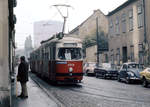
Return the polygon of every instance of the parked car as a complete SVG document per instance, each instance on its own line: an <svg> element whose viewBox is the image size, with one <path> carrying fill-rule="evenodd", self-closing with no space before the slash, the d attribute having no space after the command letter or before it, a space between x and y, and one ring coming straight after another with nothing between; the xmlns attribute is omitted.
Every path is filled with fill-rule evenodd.
<svg viewBox="0 0 150 107"><path fill-rule="evenodd" d="M96 62L89 62L85 63L83 67L83 71L85 75L95 75L94 70L94 69L96 66Z"/></svg>
<svg viewBox="0 0 150 107"><path fill-rule="evenodd" d="M118 73L118 81L120 82L121 81L125 81L126 83L130 83L134 81L140 81L140 72L141 72L143 68L142 65L138 64L135 62L131 62L127 63L124 63L121 67Z"/></svg>
<svg viewBox="0 0 150 107"><path fill-rule="evenodd" d="M113 66L109 63L102 63L101 65L94 69L94 71L97 79L98 77L109 78L107 77L111 78L117 78L118 74L118 70Z"/></svg>
<svg viewBox="0 0 150 107"><path fill-rule="evenodd" d="M148 68L144 69L141 73L140 71L140 77L143 83L141 84L145 87L147 87L149 83L150 85L150 68Z"/></svg>

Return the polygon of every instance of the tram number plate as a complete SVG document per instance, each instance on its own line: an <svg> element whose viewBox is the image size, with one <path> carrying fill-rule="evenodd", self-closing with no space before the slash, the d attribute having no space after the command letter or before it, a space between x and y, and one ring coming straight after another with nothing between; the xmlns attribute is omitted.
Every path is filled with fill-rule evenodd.
<svg viewBox="0 0 150 107"><path fill-rule="evenodd" d="M68 66L74 66L74 64L68 64Z"/></svg>

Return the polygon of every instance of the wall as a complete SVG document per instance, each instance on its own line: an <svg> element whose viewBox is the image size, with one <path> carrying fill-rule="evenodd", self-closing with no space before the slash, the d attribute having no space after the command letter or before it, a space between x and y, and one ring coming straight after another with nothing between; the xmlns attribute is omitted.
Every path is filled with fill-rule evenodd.
<svg viewBox="0 0 150 107"><path fill-rule="evenodd" d="M86 20L80 25L79 32L80 38L83 39L87 36L93 36L93 34L96 34L96 18L98 18L98 23L99 31L100 33L100 30L105 32L107 35L108 31L108 23L107 16L106 16L99 10L94 10L93 14Z"/></svg>
<svg viewBox="0 0 150 107"><path fill-rule="evenodd" d="M145 2L145 11L146 25L146 36L148 44L149 45L145 48L148 50L146 60L147 60L147 64L149 64L150 66L150 0L144 0Z"/></svg>
<svg viewBox="0 0 150 107"><path fill-rule="evenodd" d="M0 0L0 107L8 107L9 105L9 96L10 92L9 94L10 90L9 77L8 60L8 0Z"/></svg>
<svg viewBox="0 0 150 107"><path fill-rule="evenodd" d="M97 45L96 45L86 48L86 55L85 62L97 62L97 54L96 56L97 52Z"/></svg>

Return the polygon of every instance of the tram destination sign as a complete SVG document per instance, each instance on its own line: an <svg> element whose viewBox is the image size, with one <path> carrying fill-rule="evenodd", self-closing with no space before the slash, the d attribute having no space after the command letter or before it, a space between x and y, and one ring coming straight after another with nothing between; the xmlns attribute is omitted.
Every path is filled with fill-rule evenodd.
<svg viewBox="0 0 150 107"><path fill-rule="evenodd" d="M64 46L67 47L76 47L77 45L77 43L64 43Z"/></svg>

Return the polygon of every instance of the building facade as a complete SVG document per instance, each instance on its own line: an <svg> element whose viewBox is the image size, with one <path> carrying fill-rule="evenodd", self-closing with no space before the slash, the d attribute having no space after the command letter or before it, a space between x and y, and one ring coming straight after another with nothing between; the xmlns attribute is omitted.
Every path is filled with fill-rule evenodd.
<svg viewBox="0 0 150 107"><path fill-rule="evenodd" d="M108 32L109 38L109 59L113 65L114 64L119 65L125 62L127 62L134 61L139 63L144 64L144 51L143 44L145 43L145 39L148 39L143 35L145 34L144 15L143 0L129 0L108 14L109 30L109 34Z"/></svg>
<svg viewBox="0 0 150 107"><path fill-rule="evenodd" d="M14 0L0 0L0 107L10 107L11 103L11 87L10 83L11 77L10 79L12 72L13 74L13 64L14 54L15 45L14 41L15 35L15 26L14 26L16 22L16 18L13 12L13 9L16 5L16 1Z"/></svg>
<svg viewBox="0 0 150 107"><path fill-rule="evenodd" d="M38 48L40 46L40 42L43 40L47 40L49 38L53 35L62 31L63 25L63 23L62 22L54 21L38 21L40 22L35 22L34 25L34 48Z"/></svg>
<svg viewBox="0 0 150 107"><path fill-rule="evenodd" d="M8 38L9 40L8 35L9 35L8 30L9 32L8 25L8 20L4 20L8 18L8 0L0 0L0 107L1 105L4 106L3 102L4 103L6 103L4 104L8 103L9 99L9 91L10 93L9 87L10 83L9 85L9 69L8 65L9 67L8 58L9 54L8 53L8 46L9 48L8 44L9 44Z"/></svg>
<svg viewBox="0 0 150 107"><path fill-rule="evenodd" d="M150 17L150 0L143 0L143 4L145 5L143 5L145 12L144 20L146 20L144 22L146 30L145 28L145 31L146 43L144 47L145 47L145 51L146 55L144 59L145 59L147 65L150 65L150 19L149 21Z"/></svg>
<svg viewBox="0 0 150 107"><path fill-rule="evenodd" d="M90 16L82 23L71 31L68 33L71 35L77 35L75 36L83 40L84 41L86 39L92 39L90 40L94 39L96 41L92 43L92 45L86 47L86 54L85 61L90 62L95 61L93 62L98 62L99 60L98 56L99 56L98 52L97 43L97 33L100 34L100 32L104 32L106 35L108 32L108 23L107 16L106 16L99 10L94 10L93 14ZM102 60L102 59L103 58L99 59Z"/></svg>

